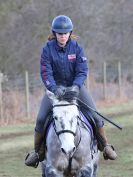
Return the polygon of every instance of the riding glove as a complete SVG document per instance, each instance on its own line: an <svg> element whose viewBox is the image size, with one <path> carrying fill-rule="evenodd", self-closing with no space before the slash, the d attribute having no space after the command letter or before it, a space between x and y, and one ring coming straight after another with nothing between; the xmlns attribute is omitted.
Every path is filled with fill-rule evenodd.
<svg viewBox="0 0 133 177"><path fill-rule="evenodd" d="M79 94L79 90L80 92L79 86L75 85L74 84L71 88L73 92L74 91L76 94L77 97Z"/></svg>
<svg viewBox="0 0 133 177"><path fill-rule="evenodd" d="M57 96L59 98L65 94L65 89L66 91L65 87L61 86L59 86L53 91L56 97Z"/></svg>

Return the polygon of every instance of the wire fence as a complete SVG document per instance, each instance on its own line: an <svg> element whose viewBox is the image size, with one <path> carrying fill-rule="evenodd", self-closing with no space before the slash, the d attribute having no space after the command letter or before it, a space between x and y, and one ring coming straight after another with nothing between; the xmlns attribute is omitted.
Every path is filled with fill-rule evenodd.
<svg viewBox="0 0 133 177"><path fill-rule="evenodd" d="M45 89L39 74L29 74L27 70L23 75L19 76L20 75L10 76L6 76L2 73L0 73L0 122L5 124L34 120L36 119L36 116L40 106L41 100L45 92ZM110 80L108 77L108 72L107 65L104 61L103 66L103 67L96 72L97 71L91 70L90 69L90 74L88 78L87 77L86 85L88 89L95 101L107 100L126 99L133 99L133 82L130 81L122 77L121 64L122 63L118 63L117 68L117 76L113 76L113 80L111 75Z"/></svg>

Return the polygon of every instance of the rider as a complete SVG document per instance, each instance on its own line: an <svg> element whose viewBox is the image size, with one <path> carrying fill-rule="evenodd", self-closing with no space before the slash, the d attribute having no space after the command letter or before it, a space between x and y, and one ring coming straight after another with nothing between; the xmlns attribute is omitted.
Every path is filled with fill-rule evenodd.
<svg viewBox="0 0 133 177"><path fill-rule="evenodd" d="M87 63L87 59L82 48L73 37L72 30L73 32L73 24L70 18L64 15L61 15L54 18L52 24L52 33L48 41L43 48L41 56L41 77L44 84L46 88L52 92L58 97L62 96L64 93L64 87L61 86L72 87L76 88L77 92L79 92L79 98L86 104L94 109L97 109L88 91L84 85L85 80L87 77L88 68ZM52 107L51 103L46 94L43 98L36 122L35 130L35 134L34 151L28 154L24 163L29 166L34 166L45 158L46 147L44 147L43 142L44 125L46 124L46 118ZM93 113L93 117L96 123L98 137L100 137L102 144L102 148L99 149L103 152L104 158L114 160L116 159L117 155L112 145L109 145L107 140L103 126L104 124L103 120L95 113Z"/></svg>

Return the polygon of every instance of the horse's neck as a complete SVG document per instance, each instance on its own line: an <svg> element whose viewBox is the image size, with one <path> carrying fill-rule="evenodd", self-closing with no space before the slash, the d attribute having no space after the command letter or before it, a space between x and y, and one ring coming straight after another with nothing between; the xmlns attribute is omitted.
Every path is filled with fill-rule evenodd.
<svg viewBox="0 0 133 177"><path fill-rule="evenodd" d="M91 131L93 131L91 126L88 121L87 123L86 121L82 115L80 115L80 119L78 121L77 132L76 133L79 139L81 135L81 139L83 137L88 137L88 142L90 139L90 142L93 135L93 132Z"/></svg>

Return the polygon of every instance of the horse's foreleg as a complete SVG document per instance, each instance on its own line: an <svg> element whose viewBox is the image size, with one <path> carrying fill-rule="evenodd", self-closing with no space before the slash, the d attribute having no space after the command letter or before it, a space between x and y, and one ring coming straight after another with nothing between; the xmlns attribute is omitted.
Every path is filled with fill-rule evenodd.
<svg viewBox="0 0 133 177"><path fill-rule="evenodd" d="M94 164L94 168L92 177L96 177L97 176L98 164Z"/></svg>
<svg viewBox="0 0 133 177"><path fill-rule="evenodd" d="M93 174L93 169L92 165L88 165L80 169L79 173L78 173L77 177L94 177L92 176Z"/></svg>
<svg viewBox="0 0 133 177"><path fill-rule="evenodd" d="M63 177L61 173L58 172L60 171L58 171L52 166L47 164L45 167L45 175L42 177Z"/></svg>
<svg viewBox="0 0 133 177"><path fill-rule="evenodd" d="M57 173L57 172L51 165L47 165L45 169L45 176L48 177L60 177Z"/></svg>

